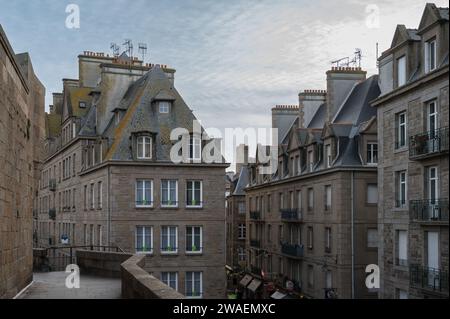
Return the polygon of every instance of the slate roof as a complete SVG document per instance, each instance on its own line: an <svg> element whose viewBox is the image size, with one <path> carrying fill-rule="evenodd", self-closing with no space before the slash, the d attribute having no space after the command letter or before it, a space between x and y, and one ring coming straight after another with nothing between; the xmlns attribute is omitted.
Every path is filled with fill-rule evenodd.
<svg viewBox="0 0 450 319"><path fill-rule="evenodd" d="M325 124L326 112L326 103L323 103L318 109L311 120L307 128L323 128L324 124Z"/></svg>
<svg viewBox="0 0 450 319"><path fill-rule="evenodd" d="M247 166L243 166L240 171L238 180L237 181L233 195L245 195L244 189L246 188L249 183L249 177L248 168Z"/></svg>

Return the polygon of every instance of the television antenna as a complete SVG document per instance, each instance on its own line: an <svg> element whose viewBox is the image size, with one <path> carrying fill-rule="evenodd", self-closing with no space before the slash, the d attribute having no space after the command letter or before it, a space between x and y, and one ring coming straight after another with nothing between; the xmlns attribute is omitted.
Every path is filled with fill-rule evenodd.
<svg viewBox="0 0 450 319"><path fill-rule="evenodd" d="M111 43L110 49L112 50L113 56L117 58L119 56L120 52L120 47L115 43Z"/></svg>
<svg viewBox="0 0 450 319"><path fill-rule="evenodd" d="M130 59L131 60L133 60L133 44L131 39L125 39L125 40L124 44L123 44L126 48L125 52L127 52Z"/></svg>
<svg viewBox="0 0 450 319"><path fill-rule="evenodd" d="M147 44L143 43L139 43L139 45L137 46L139 46L138 50L139 52L142 56L142 60L143 62L145 61L145 57L148 51L148 49Z"/></svg>
<svg viewBox="0 0 450 319"><path fill-rule="evenodd" d="M351 60L350 57L345 57L331 62L333 66L338 67L347 67L352 66L357 67L361 67L362 54L362 50L358 48L356 48L354 54L354 56Z"/></svg>

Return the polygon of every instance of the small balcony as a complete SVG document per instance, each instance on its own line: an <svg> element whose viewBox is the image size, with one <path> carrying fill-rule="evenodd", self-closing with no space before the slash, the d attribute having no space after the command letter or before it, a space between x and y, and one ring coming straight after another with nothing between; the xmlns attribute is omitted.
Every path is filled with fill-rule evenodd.
<svg viewBox="0 0 450 319"><path fill-rule="evenodd" d="M49 190L53 192L57 191L56 190L56 179L50 179L49 182Z"/></svg>
<svg viewBox="0 0 450 319"><path fill-rule="evenodd" d="M448 224L449 220L449 203L448 199L427 199L423 200L411 200L409 206L410 214L410 218L415 221L420 222L439 222Z"/></svg>
<svg viewBox="0 0 450 319"><path fill-rule="evenodd" d="M443 270L425 267L418 265L410 265L410 281L411 285L417 287L438 292L448 292L448 270Z"/></svg>
<svg viewBox="0 0 450 319"><path fill-rule="evenodd" d="M50 210L49 208L49 219L54 220L56 220L56 210L55 208L51 208Z"/></svg>
<svg viewBox="0 0 450 319"><path fill-rule="evenodd" d="M281 216L281 220L285 222L301 222L303 221L302 216L302 212L297 209L282 209L280 210Z"/></svg>
<svg viewBox="0 0 450 319"><path fill-rule="evenodd" d="M284 255L295 258L302 258L304 255L304 246L302 245L294 244L282 243L281 246L281 251Z"/></svg>
<svg viewBox="0 0 450 319"><path fill-rule="evenodd" d="M260 211L250 211L250 219L254 221L262 221L262 216Z"/></svg>
<svg viewBox="0 0 450 319"><path fill-rule="evenodd" d="M409 146L409 155L410 159L415 160L426 158L448 152L449 150L449 128L445 127L437 130L427 132L410 137Z"/></svg>
<svg viewBox="0 0 450 319"><path fill-rule="evenodd" d="M255 248L261 248L261 242L260 240L252 239L250 241L250 247Z"/></svg>

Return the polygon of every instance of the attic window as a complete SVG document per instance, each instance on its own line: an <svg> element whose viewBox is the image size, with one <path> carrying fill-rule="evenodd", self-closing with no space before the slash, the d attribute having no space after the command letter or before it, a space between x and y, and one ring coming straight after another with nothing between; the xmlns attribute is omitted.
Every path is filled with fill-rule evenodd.
<svg viewBox="0 0 450 319"><path fill-rule="evenodd" d="M170 102L166 101L163 101L159 102L159 112L162 114L168 114L170 111Z"/></svg>
<svg viewBox="0 0 450 319"><path fill-rule="evenodd" d="M87 102L81 101L79 103L79 108L83 108L82 109L86 108L87 104L85 103Z"/></svg>
<svg viewBox="0 0 450 319"><path fill-rule="evenodd" d="M140 159L151 159L152 151L151 153L152 144L151 137L147 136L141 136L137 138L137 158Z"/></svg>

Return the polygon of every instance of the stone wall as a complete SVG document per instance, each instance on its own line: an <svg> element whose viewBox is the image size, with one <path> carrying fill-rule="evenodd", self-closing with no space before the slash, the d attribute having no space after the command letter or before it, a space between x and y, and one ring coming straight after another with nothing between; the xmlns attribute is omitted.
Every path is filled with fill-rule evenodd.
<svg viewBox="0 0 450 319"><path fill-rule="evenodd" d="M92 251L82 250L78 250L76 253L77 263L82 273L92 275L104 277L110 277L117 278L121 277L121 264L131 257L133 255L125 253L107 252Z"/></svg>
<svg viewBox="0 0 450 319"><path fill-rule="evenodd" d="M134 255L121 265L122 291L122 297L125 299L184 299L184 296L166 285L142 269L145 267L145 255Z"/></svg>

